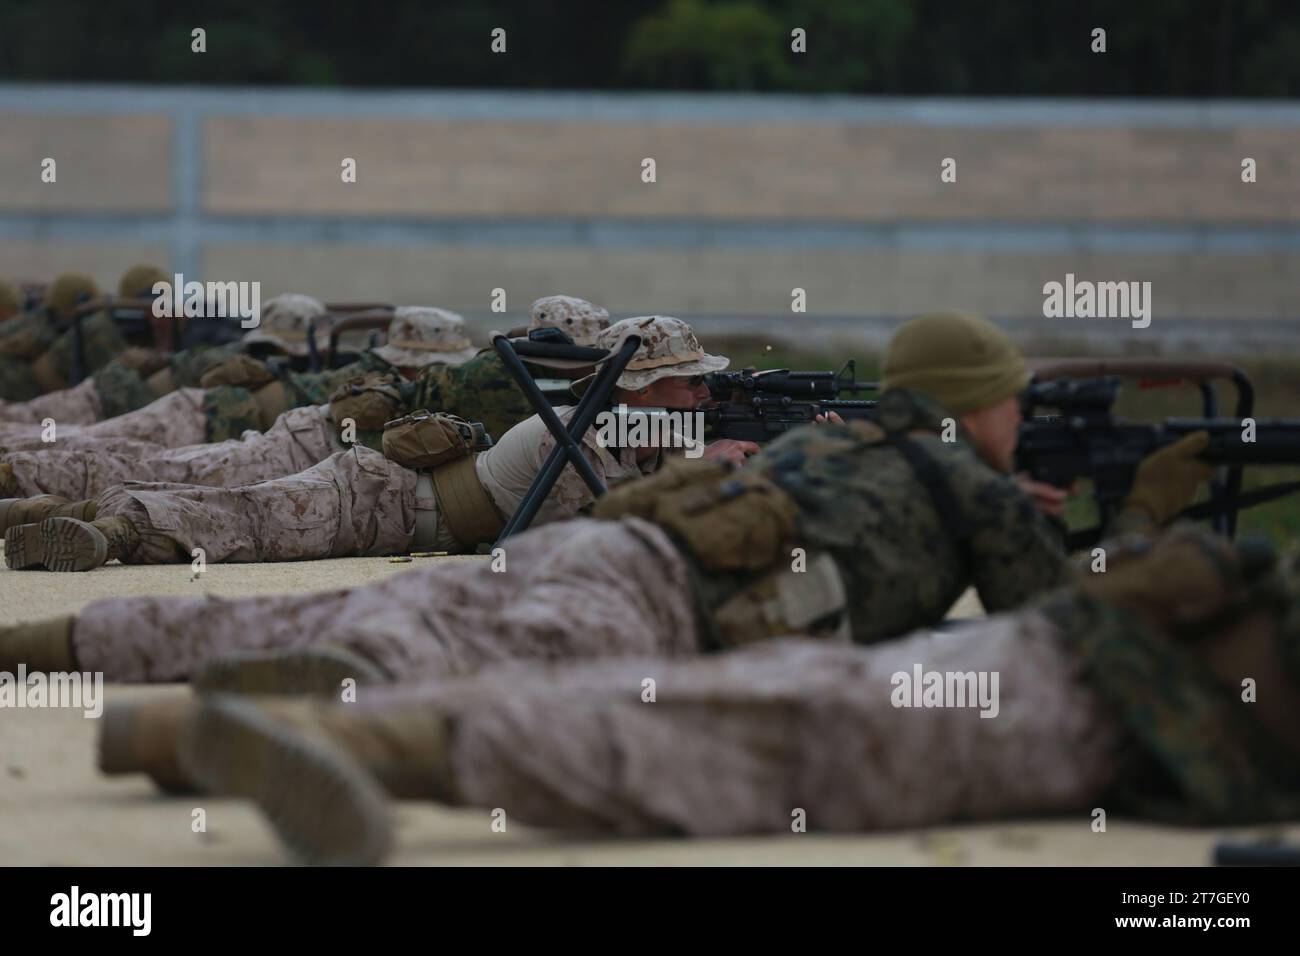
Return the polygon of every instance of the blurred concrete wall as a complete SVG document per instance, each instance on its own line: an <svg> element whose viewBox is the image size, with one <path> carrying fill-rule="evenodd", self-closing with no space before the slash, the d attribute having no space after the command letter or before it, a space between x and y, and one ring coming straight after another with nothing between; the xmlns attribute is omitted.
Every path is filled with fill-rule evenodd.
<svg viewBox="0 0 1300 956"><path fill-rule="evenodd" d="M492 288L504 288L513 312L538 295L562 290L601 301L617 313L659 312L759 318L796 329L810 318L790 313L791 289L806 289L808 314L823 320L888 319L934 308L961 307L1012 320L1042 322L1042 284L1072 271L1080 280L1151 280L1155 320L1293 319L1300 310L1300 107L1293 104L898 100L701 95L494 93L378 93L0 86L0 274L40 277L78 266L110 283L126 264L145 258L195 278L262 281L264 291L439 304L471 313L487 312ZM940 182L941 161L956 159L957 182ZM44 158L57 161L57 183L40 181ZM357 161L357 183L342 182L343 158ZM1245 157L1257 161L1257 183L1241 182ZM641 182L645 157L656 160L657 183Z"/></svg>

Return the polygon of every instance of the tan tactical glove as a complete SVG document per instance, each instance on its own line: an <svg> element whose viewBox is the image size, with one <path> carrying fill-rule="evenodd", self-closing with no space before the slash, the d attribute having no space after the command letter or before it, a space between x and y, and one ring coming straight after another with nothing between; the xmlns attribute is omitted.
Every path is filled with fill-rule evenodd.
<svg viewBox="0 0 1300 956"><path fill-rule="evenodd" d="M200 387L210 388L222 385L242 387L254 391L272 382L275 378L264 364L249 356L240 354L223 361L206 371L200 378Z"/></svg>
<svg viewBox="0 0 1300 956"><path fill-rule="evenodd" d="M1141 509L1156 525L1163 525L1194 502L1200 485L1214 475L1214 468L1196 457L1208 447L1210 439L1208 432L1200 431L1190 435L1149 455L1139 464L1132 490L1122 504L1123 509Z"/></svg>

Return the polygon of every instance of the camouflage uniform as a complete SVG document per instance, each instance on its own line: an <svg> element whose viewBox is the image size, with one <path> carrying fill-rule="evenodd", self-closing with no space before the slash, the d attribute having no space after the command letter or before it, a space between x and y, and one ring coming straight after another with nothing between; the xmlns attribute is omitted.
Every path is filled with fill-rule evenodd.
<svg viewBox="0 0 1300 956"><path fill-rule="evenodd" d="M579 520L537 528L509 541L505 572L492 572L485 562L439 563L362 588L306 595L221 599L115 598L90 604L77 617L72 639L80 667L103 671L108 681L169 681L187 678L200 664L224 653L334 642L355 648L399 678L467 672L492 661L524 655L557 660L618 653L685 654L695 653L693 612L682 596L688 586L685 568L664 535L652 526ZM389 500L402 497L400 510L386 503L377 522L374 509L342 502L351 517L342 533L353 542L398 542L404 537L392 519L413 522L413 472L390 488ZM284 553L319 530L321 540L336 532L335 519L305 503L299 525L268 545ZM352 467L374 464L357 448ZM365 520L373 523L359 533L353 527Z"/></svg>
<svg viewBox="0 0 1300 956"><path fill-rule="evenodd" d="M207 562L293 560L353 554L389 553L408 549L416 537L415 512L426 512L423 525L435 540L420 541L438 550L462 550L477 542L458 543L431 487L417 492L417 473L364 446L329 456L304 472L237 487L213 488L179 484L133 482L111 487L96 496L98 520L124 517L139 534L139 543L120 556L131 563L165 563L189 559L193 548L203 548ZM514 512L553 448L555 438L535 416L509 431L500 442L473 461L478 483L500 521ZM693 333L681 320L661 318L646 326L645 342L632 364L652 363L648 372L633 370L625 374L661 377L695 374L703 359ZM638 461L636 448L604 448L596 431L584 435L584 454L608 488L659 468L661 453ZM593 496L574 468L565 468L537 518L539 522L573 516L592 502ZM206 452L187 450L168 459L177 469L211 461ZM382 536L346 532L353 515L367 515L372 527L385 529ZM87 463L69 475L72 483L106 478L98 464ZM211 467L211 475L232 478L228 456ZM269 467L240 451L240 463L255 468ZM302 424L312 435L320 436L320 417ZM577 409L569 406L556 412L566 424ZM427 355L438 354L426 338L418 350ZM299 436L287 429L277 438L294 442ZM401 348L412 349L418 339L400 338ZM714 366L727 360L705 355Z"/></svg>
<svg viewBox="0 0 1300 956"><path fill-rule="evenodd" d="M1080 679L1080 669L1041 614L1028 612L976 622L946 634L921 633L867 648L788 639L690 661L659 657L495 667L471 677L366 692L362 715L421 707L455 727L447 755L449 791L440 798L453 805L505 808L512 818L531 825L626 835L681 834L712 837L789 832L798 808L811 832L871 830L1087 810L1117 777L1120 727ZM974 708L895 708L891 676L922 671L999 672L999 713L984 720ZM655 703L642 702L643 680L655 680Z"/></svg>
<svg viewBox="0 0 1300 956"><path fill-rule="evenodd" d="M810 832L855 832L1065 813L1083 816L1096 806L1166 822L1240 825L1292 820L1300 810L1300 778L1293 758L1231 693L1206 675L1194 652L1114 608L1064 626L1040 607L979 621L942 634L919 633L866 648L805 641L781 641L687 662L664 656L545 666L535 663L497 666L469 676L369 692L360 704L318 706L354 728L403 729L411 742L445 741L425 780L422 796L455 806L500 807L526 825L637 836L669 834L715 837L788 832L799 809ZM986 720L976 707L896 707L895 674L998 674L998 713ZM655 681L655 701L648 705L642 697L647 677ZM1140 652L1124 650L1136 638Z"/></svg>
<svg viewBox="0 0 1300 956"><path fill-rule="evenodd" d="M98 450L91 439L95 436L105 439L101 449L110 454L116 452L108 438L125 437L153 441L159 450L241 437L245 431L263 429L262 410L249 389L228 384L207 389L198 388L205 374L223 362L242 353L240 344L216 347L202 347L173 355L167 364L172 390L159 397L134 369L112 361L81 385L8 410L9 416L23 420L0 423L0 449L7 451L55 451L42 441L40 421L46 417L55 419L57 450ZM305 322L324 313L324 306L306 296L281 296L267 301L262 311L261 325L245 336L245 344L256 342L278 343L284 352L295 354L305 349ZM314 374L282 372L280 378L289 408L317 401L322 391L347 375L343 369ZM64 436L80 436L76 446L64 444ZM87 419L95 425L83 429L75 423ZM174 398L178 391L187 393L184 402Z"/></svg>
<svg viewBox="0 0 1300 956"><path fill-rule="evenodd" d="M367 692L368 708L421 707L452 722L449 803L505 807L528 824L589 827L633 834L672 832L708 835L785 831L794 808L803 808L813 830L865 830L1112 806L1159 818L1237 823L1287 818L1300 810L1300 777L1275 740L1207 670L1193 642L1178 640L1149 614L1077 587L1052 592L1032 607L935 634L923 632L865 647L821 641L779 640L697 661L705 635L682 598L691 573L662 529L636 519L597 523L581 520L528 532L511 543L505 572L474 564L438 565L346 592L242 599L114 599L90 605L78 618L72 636L77 665L103 671L112 681L182 679L216 653L328 643L361 653L407 687ZM972 707L900 707L893 675L920 672L998 674L997 713L987 720ZM507 659L585 663L554 668L490 665ZM1294 628L1279 632L1290 662L1300 661ZM641 700L646 677L657 684L654 707Z"/></svg>
<svg viewBox="0 0 1300 956"><path fill-rule="evenodd" d="M412 399L411 408L446 409L483 424L489 434L499 439L511 428L533 414L532 407L507 370L494 347L484 350L464 364L433 366L419 377L417 394ZM609 314L604 308L576 297L557 295L539 298L530 305L530 320L527 326L509 331L511 337L526 336L533 330L552 327L562 329L577 345L595 346L602 330L609 327ZM548 374L543 367L525 363L536 377ZM456 410L471 407L477 412L472 416Z"/></svg>
<svg viewBox="0 0 1300 956"><path fill-rule="evenodd" d="M29 311L5 321L0 327L0 409L12 402L25 402L40 396L43 390L32 368L32 360L44 350L52 339L45 316Z"/></svg>
<svg viewBox="0 0 1300 956"><path fill-rule="evenodd" d="M73 636L77 665L136 680L182 678L219 644L250 650L325 641L358 651L407 684L368 690L359 705L315 704L321 736L335 741L330 765L353 758L384 782L418 780L418 795L452 805L504 808L529 825L618 833L715 836L787 832L798 809L812 831L861 831L1089 810L1093 806L1169 821L1240 825L1292 819L1300 809L1300 773L1281 738L1233 690L1238 664L1212 671L1198 645L1235 633L1207 623L1224 618L1229 603L1212 601L1181 622L1199 633L1189 642L1158 609L1165 601L1184 603L1202 581L1141 585L1128 601L1123 566L1112 568L1098 594L1081 585L1053 592L1031 607L936 634L921 632L866 647L786 639L697 660L702 634L670 589L685 586L687 573L668 538L654 526L629 519L608 525L582 521L532 532L511 545L525 567L500 573L471 565L437 566L348 592L278 598L130 602L154 630L125 661L113 630L78 625ZM917 674L998 675L993 699L921 705L897 681ZM1300 632L1279 620L1300 610L1293 587L1268 627L1282 667L1300 664ZM1296 697L1300 668L1288 679L1272 664L1261 675L1273 693ZM378 731L388 778L353 742ZM1206 572L1227 582L1239 574L1220 554L1200 554ZM303 710L272 738L292 748ZM1151 560L1155 573L1168 575L1163 554ZM646 679L654 680L655 702L645 703ZM635 574L650 563L666 578ZM1237 610L1258 599L1238 591ZM187 766L206 763L191 750ZM310 794L294 810L310 812Z"/></svg>
<svg viewBox="0 0 1300 956"><path fill-rule="evenodd" d="M113 485L134 481L231 488L292 476L345 449L328 405L304 402L279 416L271 428L259 433L248 426L258 408L246 389L224 386L204 392L205 444L174 447L155 445L142 454L138 448L127 453L106 440L102 445L73 448L40 446L29 450L0 452L0 462L12 468L8 493L17 496L52 494L75 500L97 497ZM364 359L336 371L313 374L292 373L288 377L296 399L331 394L346 380L370 371L385 371L387 364L368 354ZM446 411L472 421L504 411L491 389L484 392L457 392L461 405L433 405L427 391L412 405ZM381 432L357 429L357 444L379 451ZM221 440L214 437L222 433L239 435ZM486 408L477 403L486 398Z"/></svg>
<svg viewBox="0 0 1300 956"><path fill-rule="evenodd" d="M193 548L202 547L208 563L304 560L315 558L391 554L409 550L415 537L415 511L437 511L436 498L417 496L417 473L364 446L326 456L307 470L242 486L219 487L137 482L113 486L95 496L100 519L124 514L141 535L141 543L128 563L189 562ZM266 436L159 456L172 469L211 480L232 476L232 463L242 476L285 467L290 454L301 457L317 453L332 436L318 410L301 410L303 415L276 436L274 459L259 457L269 453ZM536 417L508 433L507 440L479 455L475 463L480 482L502 515L509 516L528 489L555 440ZM638 465L630 448L615 453L597 446L589 431L584 451L600 478L611 487L654 468L656 460ZM571 517L594 499L572 468L567 468L537 518L538 523ZM437 515L440 551L458 548L442 515ZM104 480L96 463L87 462L87 482ZM575 409L559 410L565 422Z"/></svg>
<svg viewBox="0 0 1300 956"><path fill-rule="evenodd" d="M47 289L40 310L7 320L0 328L0 401L19 402L36 398L48 390L42 379L38 364L44 364L46 379L59 373L54 363L40 363L48 349L63 337L72 335L67 329L75 309L98 296L98 288L90 277L75 273L66 273L57 277Z"/></svg>
<svg viewBox="0 0 1300 956"><path fill-rule="evenodd" d="M75 330L68 326L72 309L77 304L93 298L97 294L93 282L87 277L65 275L55 280L46 296L47 320L34 334L41 348L29 356L35 361L38 354L47 367L47 373L67 382L71 380L76 339ZM115 356L127 349L128 344L107 310L95 312L82 318L80 325L84 365L81 370L84 377L109 365ZM156 267L142 264L133 267L123 274L118 285L118 295L125 298L150 297L155 281L167 279ZM12 401L27 401L49 391L43 387L33 394L20 394L2 384L8 379L6 373L0 369L0 398ZM110 414L118 414L119 403L109 402L106 411ZM54 418L60 420L56 404Z"/></svg>
<svg viewBox="0 0 1300 956"><path fill-rule="evenodd" d="M283 413L267 432L247 431L238 439L168 448L147 442L131 448L121 448L117 441L97 443L94 447L0 453L0 462L12 468L3 490L23 498L49 493L73 500L96 498L114 486L130 482L161 482L190 486L235 487L296 474L344 449L326 409L319 406L305 406Z"/></svg>
<svg viewBox="0 0 1300 956"><path fill-rule="evenodd" d="M311 297L288 294L269 299L263 306L258 327L245 334L242 341L218 346L202 345L167 357L165 383L147 382L133 364L119 359L90 363L95 370L90 386L84 382L73 388L60 390L44 397L39 407L40 413L23 403L7 405L0 403L0 422L32 422L48 416L63 424L83 424L107 419L142 409L161 395L178 388L200 386L202 377L214 367L245 351L246 346L265 342L290 355L305 356L308 352L306 326L309 321L326 316L324 305ZM60 370L66 358L66 350L49 352ZM219 440L229 437L229 429L218 428ZM231 399L214 399L218 405L229 405ZM104 354L107 350L99 349L96 354ZM92 348L88 342L87 356Z"/></svg>
<svg viewBox="0 0 1300 956"><path fill-rule="evenodd" d="M65 425L55 420L55 443L47 443L42 440L43 427L39 424L11 424L0 426L0 453L48 450L53 446L61 450L80 449L95 451L114 447L119 439L130 439L151 444L156 448L175 447L205 441L204 403L205 393L203 389L185 388L176 390L135 412L87 425Z"/></svg>
<svg viewBox="0 0 1300 956"><path fill-rule="evenodd" d="M77 500L96 497L113 485L133 481L233 488L297 474L344 449L326 403L342 384L368 372L399 372L372 350L348 366L314 373L282 372L277 377L292 408L278 416L271 428L261 432L261 410L251 390L240 386L220 385L203 390L200 410L189 417L201 416L204 432L201 444L179 446L162 444L145 455L120 453L108 439L99 448L85 440L76 449L35 445L29 434L27 450L0 454L0 461L13 469L4 490L15 496L53 494ZM132 436L149 434L165 405L167 416L176 415L175 401L153 405L96 427ZM456 341L438 340L435 332L429 332L436 344L455 347L422 351L420 358L443 356L457 360L464 356ZM466 395L467 407L449 410L474 420L476 410L473 395ZM378 449L378 430L372 434L357 432L361 443ZM426 364L426 371L448 367L440 364ZM396 408L392 417L399 417L404 411ZM0 428L0 447L6 445Z"/></svg>
<svg viewBox="0 0 1300 956"><path fill-rule="evenodd" d="M936 463L970 529L967 545L962 548L898 448L871 441L854 427L828 424L791 430L767 446L746 465L788 493L798 507L795 544L811 554L825 551L834 559L848 597L848 618L854 641L867 643L938 623L964 590L973 583L989 613L1009 609L1062 582L1068 571L1063 536L1009 477L992 470L978 457L965 430L956 425L953 442L942 441L943 422L953 416L924 394L895 388L882 394L878 408L880 425L892 432L913 432L912 440ZM707 617L748 582L748 575L712 572L694 555L698 596Z"/></svg>
<svg viewBox="0 0 1300 956"><path fill-rule="evenodd" d="M447 410L473 421L481 422L489 434L500 439L510 428L534 414L531 406L508 372L495 350L484 350L464 364L458 366L442 365L432 366L423 371L416 382L416 390L409 404L411 409ZM473 409L473 415L464 410Z"/></svg>
<svg viewBox="0 0 1300 956"><path fill-rule="evenodd" d="M158 446L142 455L137 447L125 452L106 440L100 448L85 440L75 449L38 445L34 430L25 430L23 448L0 455L0 461L13 469L0 497L54 494L76 500L95 497L113 485L129 481L234 487L295 474L342 450L327 407L310 409L302 406L323 405L346 381L369 372L399 371L369 350L355 362L342 368L313 373L283 372L280 377L295 407L282 415L266 433L255 432L257 407L247 389L223 385L205 391L203 405L207 444L190 447ZM396 338L407 340L416 335L439 348L421 351L417 358L424 364L404 408L394 408L392 418L420 407L446 411L472 421L492 420L510 427L528 418L532 410L493 351L483 351L460 366L453 363L463 358L463 321L439 310L435 316L451 333L443 336L436 330L395 329ZM567 297L551 297L534 303L534 321L540 313L547 321L565 322L569 330L590 342L600 327L588 314L598 307ZM110 426L116 434L148 435L153 428L153 411L126 417ZM381 432L357 430L357 442L378 451ZM190 358L184 380L193 380L199 363ZM452 358L453 362L426 362L439 356ZM5 447L4 428L0 425L0 447ZM68 391L65 406L78 390ZM228 357L223 349L206 350ZM444 394L460 404L443 402Z"/></svg>
<svg viewBox="0 0 1300 956"><path fill-rule="evenodd" d="M127 348L127 342L120 332L117 325L105 310L86 317L81 321L84 360L83 375L88 375L108 364L116 355ZM73 330L68 330L57 337L50 345L46 352L54 368L62 379L71 381L75 340Z"/></svg>

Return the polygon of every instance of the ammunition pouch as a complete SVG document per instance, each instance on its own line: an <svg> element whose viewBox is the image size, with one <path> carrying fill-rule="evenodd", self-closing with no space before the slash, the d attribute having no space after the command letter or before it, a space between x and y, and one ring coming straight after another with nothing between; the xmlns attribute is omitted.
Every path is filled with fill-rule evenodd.
<svg viewBox="0 0 1300 956"><path fill-rule="evenodd" d="M329 401L331 417L341 429L346 419L351 419L359 430L381 430L403 409L404 404L397 377L387 372L372 372L347 380L330 397Z"/></svg>
<svg viewBox="0 0 1300 956"><path fill-rule="evenodd" d="M723 646L729 648L756 641L789 636L805 636L847 643L851 641L846 592L840 573L832 557L823 551L808 559L805 568L797 571L789 564L783 563L733 595L713 612L712 619L717 636Z"/></svg>
<svg viewBox="0 0 1300 956"><path fill-rule="evenodd" d="M791 497L767 478L752 471L734 471L720 463L705 460L669 459L656 474L613 490L597 501L592 512L596 518L611 520L626 516L636 516L664 527L690 550L702 567L714 571L752 571L770 568L784 557L786 546L794 535L798 509Z"/></svg>
<svg viewBox="0 0 1300 956"><path fill-rule="evenodd" d="M282 413L288 410L293 406L283 382L277 380L253 392L253 397L257 405L263 432L270 428Z"/></svg>
<svg viewBox="0 0 1300 956"><path fill-rule="evenodd" d="M468 457L482 439L482 429L458 417L442 413L434 413L421 409L396 420L385 423L382 438L382 447L385 457L401 466L416 470L437 468L444 464Z"/></svg>

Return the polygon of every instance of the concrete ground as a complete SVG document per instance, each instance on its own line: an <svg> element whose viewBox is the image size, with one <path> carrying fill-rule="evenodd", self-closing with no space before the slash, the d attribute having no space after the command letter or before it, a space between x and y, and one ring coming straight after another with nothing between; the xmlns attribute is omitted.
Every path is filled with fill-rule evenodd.
<svg viewBox="0 0 1300 956"><path fill-rule="evenodd" d="M1203 865L1210 862L1214 843L1229 831L1167 828L1111 819L1105 833L1093 833L1088 817L950 827L859 836L790 835L748 839L635 841L574 839L506 822L506 832L494 832L488 812L406 803L395 806L396 865ZM105 778L94 767L98 722L72 710L0 709L0 864L13 865L255 865L288 862L268 828L251 804L206 797L161 797L144 778ZM12 573L0 569L0 624L76 611L92 599L133 594L242 594L314 590L365 583L436 558L399 564L379 557L271 565L218 565L195 579L188 565L129 567L114 564L87 574ZM107 702L188 694L186 687L109 686ZM1299 825L1237 831L1239 837L1300 839ZM959 609L963 615L978 613L978 601L966 600ZM200 808L207 830L196 834L194 823Z"/></svg>

